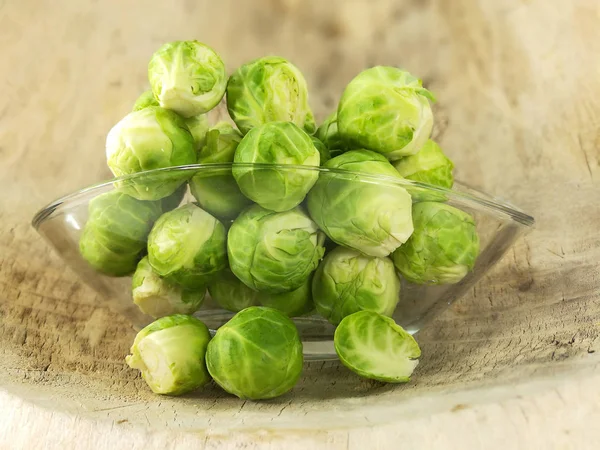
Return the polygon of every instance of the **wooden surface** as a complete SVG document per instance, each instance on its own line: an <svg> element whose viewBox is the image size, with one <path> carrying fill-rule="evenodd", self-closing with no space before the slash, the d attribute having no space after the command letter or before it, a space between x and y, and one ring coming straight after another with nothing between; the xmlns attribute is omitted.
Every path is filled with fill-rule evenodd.
<svg viewBox="0 0 600 450"><path fill-rule="evenodd" d="M0 285L0 448L321 448L342 449L385 448L600 448L600 7L598 1L573 0L333 1L308 0L134 1L0 0ZM255 403L239 401L212 387L181 400L152 396L141 379L122 361L134 334L125 320L103 307L103 300L71 273L28 225L36 209L58 196L108 177L103 148L106 131L128 111L137 94L146 88L146 63L153 50L166 40L196 38L216 47L231 70L249 58L277 53L292 60L305 72L311 91L311 104L320 120L333 108L344 85L363 67L375 64L400 65L421 76L438 97L435 134L456 163L458 178L516 204L537 217L537 229L518 242L494 270L468 294L418 336L424 356L411 385L392 387L361 380L335 363L310 364L293 392L276 400Z"/></svg>

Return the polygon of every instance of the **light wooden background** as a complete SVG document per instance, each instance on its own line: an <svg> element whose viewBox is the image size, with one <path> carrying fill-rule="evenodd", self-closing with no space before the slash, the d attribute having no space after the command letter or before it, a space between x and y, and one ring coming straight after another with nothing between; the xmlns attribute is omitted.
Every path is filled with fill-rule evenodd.
<svg viewBox="0 0 600 450"><path fill-rule="evenodd" d="M403 0L300 0L138 1L0 0L0 448L296 448L367 449L378 448L600 448L600 42L600 3L596 0ZM362 381L334 363L309 365L294 393L265 403L242 402L211 388L182 400L151 396L142 381L123 362L133 334L125 320L103 307L103 300L76 278L28 225L35 210L56 197L108 177L103 150L105 134L129 109L137 94L146 88L146 64L153 51L166 40L195 38L214 46L231 70L246 60L266 54L278 54L293 60L305 74L311 90L311 104L320 120L333 108L344 85L362 68L375 64L399 65L421 76L438 97L435 134L457 164L457 177L522 207L537 218L537 229L518 243L485 279L419 336L424 356L411 385L393 387Z"/></svg>

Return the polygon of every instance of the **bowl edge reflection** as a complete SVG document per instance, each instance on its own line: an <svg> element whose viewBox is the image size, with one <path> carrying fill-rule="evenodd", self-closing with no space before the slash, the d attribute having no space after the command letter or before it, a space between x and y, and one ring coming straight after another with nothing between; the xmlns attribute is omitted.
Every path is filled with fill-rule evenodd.
<svg viewBox="0 0 600 450"><path fill-rule="evenodd" d="M253 169L305 170L357 177L362 181L376 182L378 184L387 184L412 187L445 195L453 199L476 205L476 209L483 209L490 210L508 217L515 222L526 227L534 226L535 220L532 216L517 208L494 198L457 180L457 183L476 193L472 194L462 190L445 188L411 180L381 175L374 175L340 169L334 169L310 166L246 163L212 163L210 164L196 164L149 170L107 180L91 185L63 196L49 203L36 212L30 224L37 230L42 223L49 219L65 205L69 204L79 198L96 191L100 191L118 182L134 181L140 178L150 177L162 173L207 170L230 170L234 167Z"/></svg>

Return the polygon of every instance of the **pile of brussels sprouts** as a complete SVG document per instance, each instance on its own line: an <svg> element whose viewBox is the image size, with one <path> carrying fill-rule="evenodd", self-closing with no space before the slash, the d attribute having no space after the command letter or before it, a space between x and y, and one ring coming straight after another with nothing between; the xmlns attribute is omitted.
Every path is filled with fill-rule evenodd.
<svg viewBox="0 0 600 450"><path fill-rule="evenodd" d="M473 268L480 246L473 217L445 203L445 195L397 181L403 178L451 188L453 164L430 138L433 122L430 100L434 98L416 77L395 67L373 67L358 74L345 88L337 109L317 128L309 103L306 81L295 65L280 57L263 57L243 65L228 77L222 59L209 47L194 40L167 43L152 56L148 70L151 89L140 96L131 112L110 130L106 143L107 163L115 176L191 164L232 164L229 169L158 171L152 176L120 180L113 191L97 197L89 203L89 218L80 240L81 256L98 271L108 276L133 276L131 296L141 310L157 319L137 334L126 363L139 370L153 392L177 396L201 387L212 379L223 389L242 398L266 400L291 390L303 369L302 341L291 317L318 313L337 327L333 343L342 363L363 377L389 382L408 382L421 354L413 337L390 319L400 298L400 276L412 284L456 284ZM207 291L214 302L236 314L211 337L206 325L192 315L203 305ZM210 124L206 114L225 97L232 122ZM188 185L196 201L179 207Z"/></svg>

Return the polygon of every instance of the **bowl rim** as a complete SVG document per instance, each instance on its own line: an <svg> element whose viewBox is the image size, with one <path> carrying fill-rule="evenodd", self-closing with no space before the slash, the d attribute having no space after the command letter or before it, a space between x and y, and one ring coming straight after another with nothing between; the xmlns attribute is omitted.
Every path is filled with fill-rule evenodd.
<svg viewBox="0 0 600 450"><path fill-rule="evenodd" d="M38 210L32 219L31 224L37 230L42 223L49 219L65 205L92 192L120 182L125 182L147 177L164 172L179 172L205 170L229 170L233 168L252 169L303 170L321 173L329 173L357 177L361 180L384 184L390 184L405 187L413 187L446 195L451 198L457 198L463 202L475 204L478 210L482 208L507 216L512 220L523 226L530 227L534 225L536 219L515 206L491 196L456 179L455 186L450 189L404 178L398 178L390 176L316 166L258 163L207 163L205 164L193 164L148 170L113 178L96 183L57 198ZM476 193L474 194L456 188L457 184Z"/></svg>

